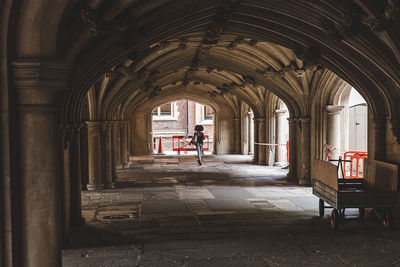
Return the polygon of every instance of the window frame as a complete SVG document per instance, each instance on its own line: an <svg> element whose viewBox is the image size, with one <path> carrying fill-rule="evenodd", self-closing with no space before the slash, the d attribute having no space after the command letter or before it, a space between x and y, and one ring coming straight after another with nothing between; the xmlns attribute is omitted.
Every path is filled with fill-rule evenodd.
<svg viewBox="0 0 400 267"><path fill-rule="evenodd" d="M171 110L171 114L169 115L162 115L161 112L161 106L164 105L168 104L168 103L160 105L153 110L152 115L152 119L156 121L171 120L178 120L178 115L176 102L170 102ZM157 115L155 115L156 112L153 111L158 110L157 111Z"/></svg>

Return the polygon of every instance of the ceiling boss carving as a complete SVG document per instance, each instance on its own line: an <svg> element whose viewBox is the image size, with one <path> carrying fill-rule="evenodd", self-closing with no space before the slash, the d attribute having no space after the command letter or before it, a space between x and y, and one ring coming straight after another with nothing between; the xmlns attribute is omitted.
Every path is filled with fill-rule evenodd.
<svg viewBox="0 0 400 267"><path fill-rule="evenodd" d="M336 22L329 19L322 19L320 22L321 26L328 34L333 41L337 42L347 38L355 36L358 32L361 24L361 10L358 6L354 6L351 11L345 14Z"/></svg>
<svg viewBox="0 0 400 267"><path fill-rule="evenodd" d="M84 6L86 7L81 8L80 13L83 22L87 24L91 33L95 36L99 36L101 35L104 28L104 23L100 17L96 10L89 6Z"/></svg>

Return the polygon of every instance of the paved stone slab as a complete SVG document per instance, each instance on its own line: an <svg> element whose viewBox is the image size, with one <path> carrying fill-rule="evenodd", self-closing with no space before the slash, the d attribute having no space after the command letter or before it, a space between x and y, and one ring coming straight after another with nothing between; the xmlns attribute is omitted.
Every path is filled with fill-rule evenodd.
<svg viewBox="0 0 400 267"><path fill-rule="evenodd" d="M222 187L208 186L209 191L218 199L245 199L255 197L245 189L238 187Z"/></svg>
<svg viewBox="0 0 400 267"><path fill-rule="evenodd" d="M117 247L109 247L97 248L83 249L63 250L62 255L62 267L89 267L110 266L114 266L127 267L136 266L139 262L143 252L134 246L119 246Z"/></svg>
<svg viewBox="0 0 400 267"><path fill-rule="evenodd" d="M255 209L255 206L251 205L248 200L240 199L208 199L204 201L206 202L206 203L213 211L230 210L248 210Z"/></svg>
<svg viewBox="0 0 400 267"><path fill-rule="evenodd" d="M206 188L182 188L176 190L178 195L180 199L213 199L215 198L213 194L211 194L209 190Z"/></svg>
<svg viewBox="0 0 400 267"><path fill-rule="evenodd" d="M182 212L190 213L190 211L188 207L184 201L173 200L169 199L168 201L144 201L142 205L143 212L144 214L149 213L178 213L176 212L184 213Z"/></svg>

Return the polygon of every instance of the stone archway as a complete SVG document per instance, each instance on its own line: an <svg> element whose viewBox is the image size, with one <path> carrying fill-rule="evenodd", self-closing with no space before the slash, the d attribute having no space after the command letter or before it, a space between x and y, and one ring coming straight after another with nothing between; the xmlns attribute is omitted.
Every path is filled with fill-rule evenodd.
<svg viewBox="0 0 400 267"><path fill-rule="evenodd" d="M321 102L312 98L338 76L357 88L370 106L371 119L368 150L374 159L400 162L399 135L399 83L398 64L400 56L398 43L397 2L390 1L373 4L353 2L355 9L347 2L339 2L332 5L319 0L311 4L301 1L285 4L273 0L254 3L250 1L218 3L211 1L171 1L121 5L118 1L108 5L100 1L92 1L84 7L76 1L19 1L7 0L1 7L1 123L2 173L5 183L1 193L6 199L2 207L5 214L1 258L6 266L58 266L60 262L61 232L67 234L71 222L67 210L71 201L68 176L80 168L68 167L68 158L74 157L78 130L81 125L82 108L88 89L106 74L121 76L107 100L101 119L115 122L126 121L135 111L135 106L176 83L183 84L200 82L204 93L221 101L231 94L235 96L226 101L232 106L243 100L252 106L261 141L265 141L264 89L273 92L285 102L291 114L289 131L298 133L297 149L294 155L298 161L296 176L305 182L309 182L309 157L320 156L323 130L317 125ZM265 161L266 153L257 151L256 155L261 163ZM15 205L20 214L10 214L11 204ZM315 143L309 143L311 133L318 133ZM57 212L62 205L62 216ZM146 70L143 66L157 67ZM170 8L162 8L167 2ZM98 136L100 129L92 134ZM39 189L37 184L46 185ZM65 165L61 172L59 165ZM78 188L75 181L72 188Z"/></svg>

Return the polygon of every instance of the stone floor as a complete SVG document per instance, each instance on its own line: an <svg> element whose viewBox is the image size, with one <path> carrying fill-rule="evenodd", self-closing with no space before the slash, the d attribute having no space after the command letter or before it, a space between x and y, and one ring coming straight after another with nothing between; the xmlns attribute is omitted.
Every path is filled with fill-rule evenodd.
<svg viewBox="0 0 400 267"><path fill-rule="evenodd" d="M118 171L117 189L94 191L83 191L82 196L83 214L88 224L74 230L70 248L63 251L63 266L250 266L342 266L346 265L363 266L400 266L400 232L396 226L392 232L384 231L377 219L371 214L361 223L356 220L347 220L336 233L329 226L329 214L322 219L318 215L318 199L312 195L311 187L302 187L285 179L287 170L281 168L252 165L250 157L234 155L219 156L205 156L203 166L197 166L195 156L152 156L132 158L132 167ZM357 210L350 210L346 212L348 219L357 218Z"/></svg>

